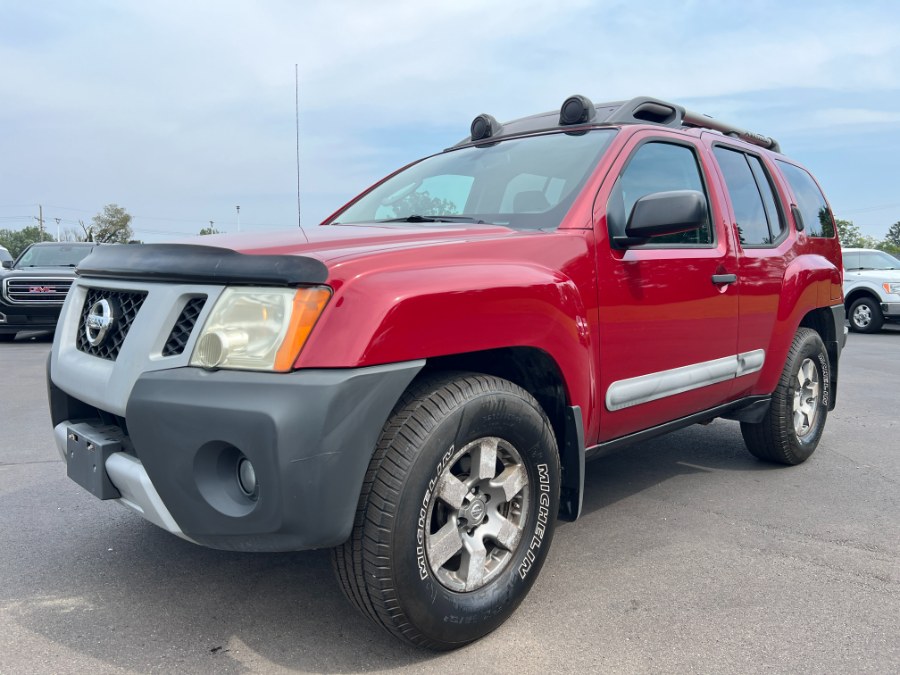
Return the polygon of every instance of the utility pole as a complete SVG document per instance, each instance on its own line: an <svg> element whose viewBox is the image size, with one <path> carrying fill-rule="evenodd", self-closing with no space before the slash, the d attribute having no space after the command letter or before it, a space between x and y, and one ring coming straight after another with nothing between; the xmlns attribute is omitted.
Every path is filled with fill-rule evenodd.
<svg viewBox="0 0 900 675"><path fill-rule="evenodd" d="M56 221L57 227L57 242L61 242L60 230L60 226L61 218L56 217L58 218L53 219Z"/></svg>
<svg viewBox="0 0 900 675"><path fill-rule="evenodd" d="M241 231L240 216L240 205L236 205L237 219L237 229L239 233Z"/></svg>
<svg viewBox="0 0 900 675"><path fill-rule="evenodd" d="M37 219L39 222L40 237L40 241L43 241L44 227L43 217L42 212L42 205L39 204L39 216Z"/></svg>

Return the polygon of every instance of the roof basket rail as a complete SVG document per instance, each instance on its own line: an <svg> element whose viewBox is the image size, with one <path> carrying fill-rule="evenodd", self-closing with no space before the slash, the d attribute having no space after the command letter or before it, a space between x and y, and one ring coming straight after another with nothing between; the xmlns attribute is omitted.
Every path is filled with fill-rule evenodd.
<svg viewBox="0 0 900 675"><path fill-rule="evenodd" d="M696 127L714 130L776 152L780 152L780 146L775 139L719 121L709 116L686 110L682 106L650 97L636 97L624 103L611 113L603 122L610 123L652 123L672 127Z"/></svg>

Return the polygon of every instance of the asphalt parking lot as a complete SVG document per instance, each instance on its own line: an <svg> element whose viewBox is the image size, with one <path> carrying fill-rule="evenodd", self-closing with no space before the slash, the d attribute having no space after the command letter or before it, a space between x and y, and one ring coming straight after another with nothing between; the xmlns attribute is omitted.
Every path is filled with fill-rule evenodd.
<svg viewBox="0 0 900 675"><path fill-rule="evenodd" d="M758 462L744 450L737 423L721 421L690 428L589 463L584 517L576 523L560 524L546 566L527 600L506 624L482 641L451 654L434 654L408 648L370 624L345 601L332 577L328 553L240 554L203 549L173 537L115 504L100 502L69 480L54 446L46 403L43 367L51 344L47 338L25 338L0 349L0 673L291 672L541 673L548 672L673 673L894 673L900 660L900 332L896 326L875 335L851 335L842 361L838 401L816 455L798 468L776 468Z"/></svg>

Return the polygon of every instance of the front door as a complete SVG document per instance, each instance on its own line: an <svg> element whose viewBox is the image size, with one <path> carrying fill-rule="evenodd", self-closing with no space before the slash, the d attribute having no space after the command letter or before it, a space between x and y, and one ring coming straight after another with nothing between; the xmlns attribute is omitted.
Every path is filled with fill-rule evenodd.
<svg viewBox="0 0 900 675"><path fill-rule="evenodd" d="M647 131L632 137L617 159L600 192L595 213L598 247L599 343L601 370L598 385L598 398L601 406L599 443L720 405L732 397L736 371L753 366L738 355L738 280L729 276L737 272L733 241L724 221L722 193L709 178L710 159L705 149L683 138ZM651 239L649 244L620 249L610 244L613 235L622 235L633 204L643 195L674 190L696 190L705 194L710 211L707 224L700 229Z"/></svg>

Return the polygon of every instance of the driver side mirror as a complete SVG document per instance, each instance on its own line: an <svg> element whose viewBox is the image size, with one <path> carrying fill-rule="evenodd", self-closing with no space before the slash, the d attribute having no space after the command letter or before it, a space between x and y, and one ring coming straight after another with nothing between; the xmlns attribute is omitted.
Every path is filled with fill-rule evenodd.
<svg viewBox="0 0 900 675"><path fill-rule="evenodd" d="M2 268L7 269L12 269L13 267L14 261L10 260L9 261L5 260L3 261L2 262Z"/></svg>
<svg viewBox="0 0 900 675"><path fill-rule="evenodd" d="M613 244L620 249L647 243L654 237L684 232L701 228L708 222L708 210L706 198L701 192L693 190L680 190L647 194L636 201L629 216L624 236L613 237Z"/></svg>

